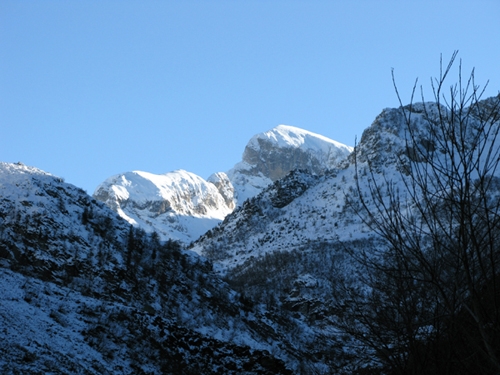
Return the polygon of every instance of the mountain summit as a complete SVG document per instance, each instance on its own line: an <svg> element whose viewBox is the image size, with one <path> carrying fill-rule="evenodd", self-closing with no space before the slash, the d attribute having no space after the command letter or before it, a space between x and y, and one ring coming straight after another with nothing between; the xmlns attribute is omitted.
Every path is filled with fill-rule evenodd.
<svg viewBox="0 0 500 375"><path fill-rule="evenodd" d="M235 194L239 206L247 199L255 196L271 183L283 177L291 171L297 169L303 169L312 174L322 174L327 170L334 167L351 153L353 148L342 144L321 135L298 128L286 125L280 125L270 130L259 134L251 138L244 150L242 161L227 173L235 189Z"/></svg>
<svg viewBox="0 0 500 375"><path fill-rule="evenodd" d="M130 223L149 231L157 231L163 239L173 239L188 243L194 240L223 220L235 207L240 206L245 200L255 196L272 183L295 169L302 169L311 174L319 175L334 167L351 153L352 148L320 135L296 127L280 125L271 130L258 134L251 138L244 150L242 160L226 173L220 172L214 173L206 180L190 172L179 170L160 175L139 171L128 172L110 177L97 187L93 196L107 205Z"/></svg>
<svg viewBox="0 0 500 375"><path fill-rule="evenodd" d="M231 212L234 206L231 202L226 202L222 193L224 186L219 178L221 193L214 182L208 182L195 174L182 170L178 170L168 173L159 175L140 171L127 172L109 178L99 185L94 194L95 198L105 203L122 217L130 223L150 231L155 230L164 238L168 238L188 242L193 238L202 234L222 220Z"/></svg>

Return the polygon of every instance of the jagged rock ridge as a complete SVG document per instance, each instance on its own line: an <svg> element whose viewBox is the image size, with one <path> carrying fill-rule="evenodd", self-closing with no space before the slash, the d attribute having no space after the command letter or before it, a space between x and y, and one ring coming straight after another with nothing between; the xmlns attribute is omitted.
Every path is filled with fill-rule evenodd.
<svg viewBox="0 0 500 375"><path fill-rule="evenodd" d="M187 242L205 232L223 219L233 208L231 187L224 174L215 175L209 182L194 174L183 170L179 170L161 175L138 171L129 172L108 178L96 190L94 194L95 198L105 203L131 224L138 226L150 232L154 230L164 239L172 239Z"/></svg>
<svg viewBox="0 0 500 375"><path fill-rule="evenodd" d="M181 170L159 175L139 171L129 172L111 177L98 186L93 196L106 204L129 222L148 231L157 231L163 239L176 239L188 244L223 220L235 207L240 205L247 199L256 195L271 183L281 178L294 169L304 169L313 174L323 174L348 156L352 148L322 136L294 127L281 125L271 130L254 136L247 145L243 154L243 160L226 173L222 172L214 173L206 180L192 173Z"/></svg>

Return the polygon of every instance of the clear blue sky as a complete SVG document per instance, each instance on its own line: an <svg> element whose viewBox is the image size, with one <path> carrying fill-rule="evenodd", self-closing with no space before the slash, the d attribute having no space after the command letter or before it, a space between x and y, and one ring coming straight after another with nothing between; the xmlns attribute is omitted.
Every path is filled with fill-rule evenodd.
<svg viewBox="0 0 500 375"><path fill-rule="evenodd" d="M92 194L99 183L111 175L133 170L161 173L183 168L206 178L213 172L226 171L239 161L247 141L255 134L282 124L298 126L352 146L383 108L398 106L391 79L391 67L395 70L403 100L407 101L415 78L428 87L429 77L438 75L440 53L446 60L457 48L466 73L475 67L477 83L491 82L486 96L496 95L500 89L500 1L383 1L251 1L0 1L0 161L13 162L21 161L62 177Z"/></svg>

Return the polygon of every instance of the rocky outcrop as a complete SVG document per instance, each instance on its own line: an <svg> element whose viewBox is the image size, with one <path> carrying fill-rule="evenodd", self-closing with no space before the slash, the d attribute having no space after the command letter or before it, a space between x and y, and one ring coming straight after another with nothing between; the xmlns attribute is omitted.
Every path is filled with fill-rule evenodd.
<svg viewBox="0 0 500 375"><path fill-rule="evenodd" d="M259 147L257 149L247 146L243 154L243 161L252 166L250 170L251 174L256 175L262 174L267 177L272 181L274 181L285 176L289 172L294 169L307 169L314 173L322 173L328 165L325 160L321 160L312 153L303 150L299 148L280 148L268 140L262 139L257 139Z"/></svg>
<svg viewBox="0 0 500 375"><path fill-rule="evenodd" d="M211 175L207 180L209 182L215 185L219 193L223 198L228 208L232 210L235 208L234 188L226 173L222 172L218 172Z"/></svg>
<svg viewBox="0 0 500 375"><path fill-rule="evenodd" d="M98 200L102 201L130 223L141 227L147 231L157 231L162 238L178 240L185 243L189 243L222 220L234 207L230 183L225 174L218 174L209 182L194 174L183 170L179 170L161 175L138 171L124 173L109 178L96 189L94 196Z"/></svg>
<svg viewBox="0 0 500 375"><path fill-rule="evenodd" d="M322 139L318 136L317 142L324 141L317 148L307 147L301 147L294 144L287 145L284 147L271 136L268 135L283 130L289 133L300 130L298 129L282 125L266 133L257 136L247 145L243 154L243 162L247 163L251 166L250 173L256 175L261 174L269 178L273 182L283 177L292 170L297 169L303 169L308 171L313 174L323 174L327 169L332 168L343 158L347 156L352 150L350 147L337 147L333 141ZM307 136L313 139L313 133L308 133ZM304 145L306 141L304 138Z"/></svg>
<svg viewBox="0 0 500 375"><path fill-rule="evenodd" d="M311 174L322 175L329 169L334 168L339 162L343 160L352 152L353 148L339 143L323 136L295 127L284 125L280 125L270 130L256 135L250 141L245 148L241 162L227 173L235 189L238 205L242 204L245 200L256 195L271 183L280 179L287 175L290 171L299 169L304 170Z"/></svg>

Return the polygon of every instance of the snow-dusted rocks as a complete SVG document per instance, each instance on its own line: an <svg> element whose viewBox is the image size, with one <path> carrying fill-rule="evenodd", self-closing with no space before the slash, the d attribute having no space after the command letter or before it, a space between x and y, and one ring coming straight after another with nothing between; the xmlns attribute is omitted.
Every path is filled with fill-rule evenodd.
<svg viewBox="0 0 500 375"><path fill-rule="evenodd" d="M244 150L242 161L227 173L235 189L239 206L247 199L255 196L271 183L283 177L292 170L301 169L305 170L312 174L322 174L327 170L334 167L351 153L353 148L340 143L323 136L295 127L284 125L280 125L270 130L259 134L251 138Z"/></svg>
<svg viewBox="0 0 500 375"><path fill-rule="evenodd" d="M216 174L209 183L195 174L182 170L172 172L160 175L139 171L128 172L111 177L98 186L94 194L95 198L104 202L130 223L138 226L149 232L156 231L164 238L168 238L188 243L202 234L222 220L234 207L230 184L224 174Z"/></svg>
<svg viewBox="0 0 500 375"><path fill-rule="evenodd" d="M180 170L160 175L140 171L128 172L108 178L95 190L94 197L106 204L129 222L148 231L157 231L163 239L175 239L187 244L193 241L220 222L238 206L242 205L244 201L255 196L272 183L295 169L303 169L309 173L318 175L335 166L349 155L352 148L317 134L291 126L280 125L275 128L252 137L244 151L242 161L236 164L227 174L223 172L214 173L206 180L192 173Z"/></svg>
<svg viewBox="0 0 500 375"><path fill-rule="evenodd" d="M292 374L281 358L290 358L293 352L277 349L281 357L269 354L279 344L268 335L278 336L257 312L249 313L251 306L243 307L238 295L212 272L210 263L190 252L186 253L174 242L161 243L156 236L134 228L104 204L93 199L82 190L48 173L20 164L0 163L0 312L0 373L5 374L44 374L49 373L80 374L205 374L236 373L259 374L265 373Z"/></svg>
<svg viewBox="0 0 500 375"><path fill-rule="evenodd" d="M307 170L294 171L275 181L252 199L230 214L225 221L202 236L192 244L190 249L211 259L223 273L275 253L310 247L314 244L333 243L341 241L366 240L371 237L371 231L352 210L346 198L356 192L354 153L350 153L346 158L337 159L342 162L335 164L335 158L331 159L329 171L323 174L311 167ZM356 149L358 167L361 174L368 174L368 162L373 169L380 185L384 183L383 175L393 179L394 184L399 183L402 191L404 186L401 180L402 163L407 155L412 155L405 140L405 128L404 117L400 110L387 108L383 110L364 132ZM251 155L258 150L258 144L266 144L260 150L269 148L269 143L273 141L276 145L293 144L299 145L309 152L305 155L317 155L323 159L329 154L318 146L314 148L310 144L326 147L321 136L314 137L304 131L302 137L290 135L289 127L280 126L270 131L254 137L247 147L246 152ZM420 106L416 104L413 108L413 118L416 124L422 123ZM416 141L425 145L425 133L422 128L422 137ZM360 186L365 195L369 195L369 187ZM251 158L264 169L264 163L256 161L258 157ZM303 155L299 148L296 155ZM308 165L317 165L312 160ZM427 108L435 108L430 103Z"/></svg>
<svg viewBox="0 0 500 375"><path fill-rule="evenodd" d="M224 199L228 208L232 210L235 208L234 188L226 173L222 172L218 172L211 175L206 181L210 182L215 185L221 195Z"/></svg>

